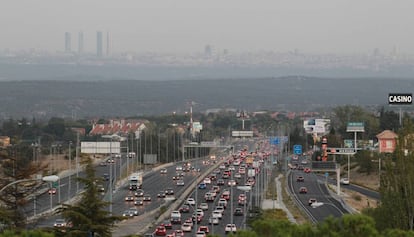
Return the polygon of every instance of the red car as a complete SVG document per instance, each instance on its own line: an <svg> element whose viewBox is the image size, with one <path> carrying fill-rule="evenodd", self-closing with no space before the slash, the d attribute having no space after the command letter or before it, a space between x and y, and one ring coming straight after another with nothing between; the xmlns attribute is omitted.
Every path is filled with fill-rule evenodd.
<svg viewBox="0 0 414 237"><path fill-rule="evenodd" d="M304 172L306 173L310 173L311 171L311 169L309 168L304 168Z"/></svg>
<svg viewBox="0 0 414 237"><path fill-rule="evenodd" d="M205 232L207 235L209 233L209 229L208 226L200 226L198 230L198 232L201 231Z"/></svg>
<svg viewBox="0 0 414 237"><path fill-rule="evenodd" d="M166 228L163 226L158 226L155 231L155 235L160 236L165 236L166 234Z"/></svg>

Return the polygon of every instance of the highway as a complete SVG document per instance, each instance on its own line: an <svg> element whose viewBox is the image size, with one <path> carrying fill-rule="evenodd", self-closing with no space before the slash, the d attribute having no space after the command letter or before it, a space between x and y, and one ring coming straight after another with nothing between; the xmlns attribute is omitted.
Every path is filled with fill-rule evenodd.
<svg viewBox="0 0 414 237"><path fill-rule="evenodd" d="M302 169L291 169L288 174L288 187L293 197L308 216L312 222L316 223L325 220L328 216L339 217L349 212L334 198L330 194L325 181L320 179L320 176L312 172L304 172L308 167L310 170L310 165L308 162L302 163L307 157L300 157L297 161L293 161L293 164L297 163L299 168L301 165ZM311 198L316 200L317 204L311 206L309 202ZM301 186L307 188L307 193L300 193ZM303 181L299 181L297 177L303 177Z"/></svg>

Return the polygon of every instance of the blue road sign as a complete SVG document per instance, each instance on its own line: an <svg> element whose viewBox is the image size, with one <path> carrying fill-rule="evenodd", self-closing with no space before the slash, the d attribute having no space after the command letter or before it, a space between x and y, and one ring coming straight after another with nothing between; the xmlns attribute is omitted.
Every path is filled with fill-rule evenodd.
<svg viewBox="0 0 414 237"><path fill-rule="evenodd" d="M302 145L295 145L293 146L294 154L299 155L303 154L302 153Z"/></svg>
<svg viewBox="0 0 414 237"><path fill-rule="evenodd" d="M276 145L280 144L280 140L279 137L272 137L271 139L270 137L270 142L272 145Z"/></svg>

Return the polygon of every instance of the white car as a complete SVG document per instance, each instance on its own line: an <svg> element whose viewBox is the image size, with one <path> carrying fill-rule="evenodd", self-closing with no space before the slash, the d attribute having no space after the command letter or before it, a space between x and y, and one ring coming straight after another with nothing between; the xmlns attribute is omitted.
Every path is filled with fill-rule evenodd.
<svg viewBox="0 0 414 237"><path fill-rule="evenodd" d="M213 216L209 218L209 224L218 225L219 223L219 219L220 218L216 217Z"/></svg>
<svg viewBox="0 0 414 237"><path fill-rule="evenodd" d="M206 233L203 231L199 231L196 233L196 237L206 237Z"/></svg>
<svg viewBox="0 0 414 237"><path fill-rule="evenodd" d="M227 200L223 198L220 198L218 202L218 206L223 206L225 209L227 206Z"/></svg>
<svg viewBox="0 0 414 237"><path fill-rule="evenodd" d="M349 185L350 183L349 179L347 178L341 178L340 181L341 184L345 185Z"/></svg>
<svg viewBox="0 0 414 237"><path fill-rule="evenodd" d="M201 209L196 209L196 213L202 216L204 216L204 211Z"/></svg>
<svg viewBox="0 0 414 237"><path fill-rule="evenodd" d="M192 227L189 223L185 223L181 225L181 230L184 232L191 232L192 231Z"/></svg>
<svg viewBox="0 0 414 237"><path fill-rule="evenodd" d="M223 215L224 210L225 210L224 206L216 206L215 211L220 211Z"/></svg>
<svg viewBox="0 0 414 237"><path fill-rule="evenodd" d="M236 185L236 181L234 180L229 180L228 182L228 186L235 186Z"/></svg>
<svg viewBox="0 0 414 237"><path fill-rule="evenodd" d="M204 178L203 182L206 184L211 184L211 179L207 177L205 178Z"/></svg>
<svg viewBox="0 0 414 237"><path fill-rule="evenodd" d="M207 203L201 203L199 206L200 209L204 211L208 210L208 208L209 208Z"/></svg>
<svg viewBox="0 0 414 237"><path fill-rule="evenodd" d="M195 205L195 199L193 198L187 198L186 203L189 205Z"/></svg>
<svg viewBox="0 0 414 237"><path fill-rule="evenodd" d="M215 218L221 219L222 217L222 211L218 210L214 210L212 213L212 217Z"/></svg>
<svg viewBox="0 0 414 237"><path fill-rule="evenodd" d="M235 233L237 230L237 228L235 224L227 224L225 228L225 232L226 234L230 232Z"/></svg>

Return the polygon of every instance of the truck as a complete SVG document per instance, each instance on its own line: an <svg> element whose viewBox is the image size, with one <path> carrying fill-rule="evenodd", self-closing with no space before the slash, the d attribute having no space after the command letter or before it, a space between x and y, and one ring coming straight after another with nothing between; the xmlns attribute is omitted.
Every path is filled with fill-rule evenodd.
<svg viewBox="0 0 414 237"><path fill-rule="evenodd" d="M142 189L143 179L143 173L141 172L135 172L137 173L132 173L129 177L129 190L133 190Z"/></svg>

